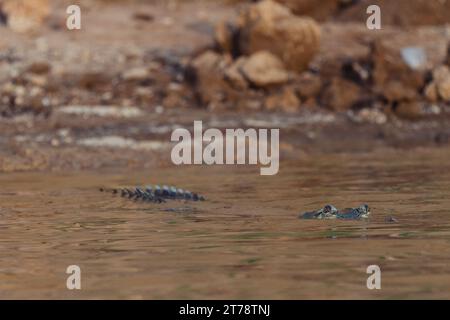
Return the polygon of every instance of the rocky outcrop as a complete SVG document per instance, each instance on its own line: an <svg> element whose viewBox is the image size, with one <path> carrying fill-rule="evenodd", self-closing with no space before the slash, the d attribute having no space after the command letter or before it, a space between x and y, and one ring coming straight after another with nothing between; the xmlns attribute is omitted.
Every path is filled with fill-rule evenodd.
<svg viewBox="0 0 450 320"><path fill-rule="evenodd" d="M272 110L298 110L300 102L296 89L290 90L276 90L276 94L271 90L294 82L301 72L306 70L318 49L320 40L320 32L318 24L310 18L296 16L286 7L271 0L266 0L248 6L239 17L238 21L232 22L227 21L221 22L216 26L215 38L216 50L204 52L193 58L188 67L190 77L201 103L205 105L229 105L233 102L237 105L243 105L242 100L249 102L254 101L254 97L262 96L264 100L257 104ZM276 103L276 97L281 97L283 103ZM244 103L244 105L257 105L254 103ZM303 93L311 89L305 89Z"/></svg>
<svg viewBox="0 0 450 320"><path fill-rule="evenodd" d="M335 112L342 112L362 118L376 118L379 124L394 115L404 119L416 119L427 114L432 114L442 106L427 104L426 101L439 104L449 101L449 83L446 68L435 68L446 61L447 42L437 30L427 30L412 37L396 30L387 30L383 37L362 29L343 28L337 31L329 26L324 28L340 40L331 40L332 35L326 34L322 36L318 24L310 17L296 15L306 14L322 18L333 12L349 10L358 4L343 0L326 0L319 6L316 1L264 0L246 6L236 20L219 23L215 36L216 51L209 53L213 68L206 63L203 71L195 67L197 76L196 89L202 103L215 101L215 105L250 105L276 111L295 112L305 107L323 107ZM340 46L352 48L334 54L328 53ZM322 50L314 60L323 36ZM361 42L357 49L351 47L354 41ZM205 57L199 56L193 60L192 65ZM416 0L412 0L412 6L418 5ZM394 6L381 1L385 6Z"/></svg>

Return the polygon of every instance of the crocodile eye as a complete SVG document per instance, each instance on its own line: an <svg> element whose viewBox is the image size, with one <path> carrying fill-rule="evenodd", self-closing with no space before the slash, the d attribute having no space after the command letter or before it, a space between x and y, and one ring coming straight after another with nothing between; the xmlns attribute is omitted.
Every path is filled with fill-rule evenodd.
<svg viewBox="0 0 450 320"><path fill-rule="evenodd" d="M323 212L325 213L329 213L333 214L338 210L332 205L327 205L323 208Z"/></svg>

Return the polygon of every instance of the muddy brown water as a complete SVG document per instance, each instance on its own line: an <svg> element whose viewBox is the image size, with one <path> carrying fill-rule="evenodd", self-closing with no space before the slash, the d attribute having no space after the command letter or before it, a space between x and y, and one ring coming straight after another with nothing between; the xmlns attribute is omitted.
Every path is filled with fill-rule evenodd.
<svg viewBox="0 0 450 320"><path fill-rule="evenodd" d="M143 172L109 171L61 173L24 173L4 174L0 175L0 298L61 298L192 299L196 298L245 299L374 298L381 299L404 298L450 298L450 149L431 150L376 152L365 154L320 155L297 161L282 162L277 177L261 177L256 167L210 167L198 166L157 169ZM98 186L138 185L148 183L174 184L206 195L209 201L201 203L177 202L157 205L141 203L114 197L97 191ZM372 217L367 221L310 221L297 219L298 213L332 203L338 207L355 206L364 202L372 206ZM70 265L79 265L81 269L82 290L66 290L66 268ZM380 265L382 290L367 290L366 285L366 267L373 264ZM385 223L385 216L394 216L398 223Z"/></svg>

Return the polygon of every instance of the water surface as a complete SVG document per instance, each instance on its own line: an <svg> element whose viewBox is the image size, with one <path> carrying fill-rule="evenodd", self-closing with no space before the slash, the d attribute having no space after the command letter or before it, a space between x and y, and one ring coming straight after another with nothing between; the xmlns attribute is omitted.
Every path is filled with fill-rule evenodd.
<svg viewBox="0 0 450 320"><path fill-rule="evenodd" d="M210 167L198 166L157 169L143 172L114 171L59 173L29 173L1 174L0 179L0 298L46 298L219 299L400 298L450 298L450 150L438 149L347 155L326 155L308 156L301 160L281 163L279 175L272 177L261 177L257 167ZM201 203L174 202L160 205L130 201L98 192L99 186L134 186L149 183L172 184L204 194L209 201ZM296 218L300 212L318 208L329 202L340 208L367 203L372 207L372 217L367 221L309 221ZM66 268L70 265L80 265L82 272L82 291L66 290ZM382 290L366 289L366 267L373 264L380 265L382 272ZM385 223L385 216L394 216L399 223Z"/></svg>

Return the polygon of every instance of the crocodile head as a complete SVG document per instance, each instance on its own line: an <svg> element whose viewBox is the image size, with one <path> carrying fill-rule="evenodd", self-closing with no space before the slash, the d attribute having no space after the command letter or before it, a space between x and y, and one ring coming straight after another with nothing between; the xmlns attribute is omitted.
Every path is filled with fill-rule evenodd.
<svg viewBox="0 0 450 320"><path fill-rule="evenodd" d="M330 205L327 205L322 208L318 210L314 211L306 212L300 215L299 217L303 219L331 219L336 218L336 215L338 211L334 206Z"/></svg>
<svg viewBox="0 0 450 320"><path fill-rule="evenodd" d="M338 209L332 205L326 205L323 209L319 210L321 211L321 218L324 219L331 219L336 218L337 212L338 214Z"/></svg>
<svg viewBox="0 0 450 320"><path fill-rule="evenodd" d="M359 213L361 218L367 218L370 214L370 209L368 205L366 204L361 205L358 209L357 207L357 209Z"/></svg>

